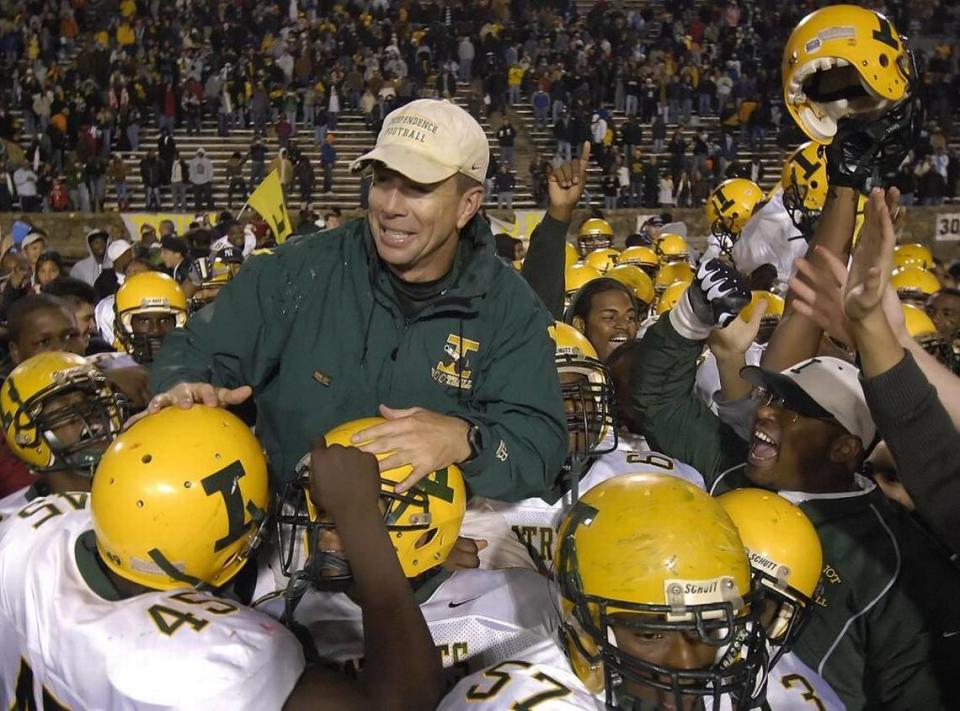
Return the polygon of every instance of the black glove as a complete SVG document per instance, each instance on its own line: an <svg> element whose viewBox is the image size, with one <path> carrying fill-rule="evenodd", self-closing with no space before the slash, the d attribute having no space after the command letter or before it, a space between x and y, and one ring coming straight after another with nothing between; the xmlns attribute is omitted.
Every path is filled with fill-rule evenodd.
<svg viewBox="0 0 960 711"><path fill-rule="evenodd" d="M849 187L864 191L866 181L877 171L881 176L895 172L907 154L917 143L925 114L922 103L917 95L913 94L881 117L869 119L849 117L840 120L833 142L826 147L828 180L830 186Z"/></svg>
<svg viewBox="0 0 960 711"><path fill-rule="evenodd" d="M731 266L717 259L712 259L708 262L700 265L694 282L687 291L691 305L698 319L715 327L724 327L730 323L751 300L751 293L743 277Z"/></svg>
<svg viewBox="0 0 960 711"><path fill-rule="evenodd" d="M681 335L691 340L704 340L715 327L723 328L733 321L751 300L751 293L744 278L731 266L717 259L713 259L700 265L694 281L685 292L686 297L681 299L675 308L670 311L670 320L676 331Z"/></svg>

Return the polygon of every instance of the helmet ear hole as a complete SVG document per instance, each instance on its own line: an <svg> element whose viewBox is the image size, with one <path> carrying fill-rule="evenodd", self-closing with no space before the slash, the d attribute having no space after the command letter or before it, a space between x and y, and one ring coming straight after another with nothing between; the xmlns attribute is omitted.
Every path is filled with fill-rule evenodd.
<svg viewBox="0 0 960 711"><path fill-rule="evenodd" d="M415 545L415 548L419 549L429 544L435 538L439 531L440 530L436 528L432 528L421 535L418 539Z"/></svg>
<svg viewBox="0 0 960 711"><path fill-rule="evenodd" d="M882 53L879 57L878 61L882 67L887 67L889 64L889 59L887 55Z"/></svg>

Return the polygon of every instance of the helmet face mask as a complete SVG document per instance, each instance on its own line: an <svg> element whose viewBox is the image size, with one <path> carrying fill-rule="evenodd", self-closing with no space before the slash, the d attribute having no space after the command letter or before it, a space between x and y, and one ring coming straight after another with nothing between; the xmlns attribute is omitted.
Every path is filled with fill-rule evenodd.
<svg viewBox="0 0 960 711"><path fill-rule="evenodd" d="M593 233L585 235L581 235L577 237L578 244L580 248L581 255L585 256L598 249L613 248L613 237L598 233Z"/></svg>
<svg viewBox="0 0 960 711"><path fill-rule="evenodd" d="M147 364L152 363L160 349L167 332L173 328L185 326L188 306L185 295L177 283L167 275L155 272L146 272L129 278L117 292L114 306L115 312L116 336L119 343L138 363Z"/></svg>
<svg viewBox="0 0 960 711"><path fill-rule="evenodd" d="M71 470L91 474L109 444L119 433L128 414L126 399L114 391L103 374L93 366L83 363L83 358L71 356L70 361L76 359L80 364L68 363L76 367L40 374L47 384L21 401L19 387L20 377L15 370L5 388L4 417L9 442L14 450L35 472L42 473ZM59 359L67 354L42 354L44 359ZM11 408L5 401L9 398L16 406ZM30 368L32 359L23 364Z"/></svg>
<svg viewBox="0 0 960 711"><path fill-rule="evenodd" d="M818 209L811 209L806 206L808 192L811 188L807 186L801 186L796 180L789 185L784 187L783 196L783 203L792 223L801 233L804 239L809 242L815 233L822 211Z"/></svg>
<svg viewBox="0 0 960 711"><path fill-rule="evenodd" d="M758 677L766 665L764 638L760 621L760 597L754 590L741 597L733 577L712 581L722 599L693 604L686 601L680 580L668 583L667 596L675 589L674 604L660 605L617 600L587 593L580 573L575 533L579 525L590 525L598 511L581 500L570 513L557 549L557 577L562 615L562 634L576 672L593 691L605 690L608 705L615 706L616 692L623 690L633 696L668 696L678 710L702 700L708 708L719 709L721 695L731 694L742 700L750 699ZM671 667L656 660L663 656L650 649L649 659L630 653L617 637L618 630L633 635L681 636L706 660L702 667L694 669Z"/></svg>
<svg viewBox="0 0 960 711"><path fill-rule="evenodd" d="M432 472L406 492L397 494L394 487L412 471L410 465L381 472L380 506L384 522L405 576L414 579L442 564L446 559L458 536L465 509L466 492L462 474L457 467L451 466ZM276 518L282 573L291 578L291 588L297 588L301 595L308 585L324 591L342 592L350 588L352 580L349 564L340 551L335 525L313 501L309 492L310 458L308 453L298 463L296 476L280 489ZM377 418L367 418L343 425L326 434L327 444L348 444L351 435L381 421Z"/></svg>
<svg viewBox="0 0 960 711"><path fill-rule="evenodd" d="M607 433L616 433L614 396L609 373L603 364L592 359L576 359L571 356L558 356L557 360L569 436L568 458L583 460L600 456L616 449L616 436L604 442Z"/></svg>

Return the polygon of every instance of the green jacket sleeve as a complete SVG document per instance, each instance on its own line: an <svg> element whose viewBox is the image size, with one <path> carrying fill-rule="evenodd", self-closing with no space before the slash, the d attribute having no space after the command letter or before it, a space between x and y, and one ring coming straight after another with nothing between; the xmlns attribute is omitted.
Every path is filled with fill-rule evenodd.
<svg viewBox="0 0 960 711"><path fill-rule="evenodd" d="M679 335L666 316L659 319L646 333L630 370L630 402L636 413L643 434L651 445L659 451L689 464L701 472L708 486L725 470L744 462L748 446L730 426L724 423L695 395L694 388L697 362L702 350L702 342L689 340Z"/></svg>
<svg viewBox="0 0 960 711"><path fill-rule="evenodd" d="M521 273L523 277L540 298L555 320L563 320L565 290L564 286L566 255L565 247L568 223L558 221L546 214L531 235L528 252L524 261Z"/></svg>
<svg viewBox="0 0 960 711"><path fill-rule="evenodd" d="M185 327L169 333L151 369L150 385L153 393L162 392L181 382L205 382L224 387L252 386L255 390L267 380L279 361L299 300L296 296L296 290L280 255L257 255L246 263L241 271L218 295L216 301L192 315Z"/></svg>
<svg viewBox="0 0 960 711"><path fill-rule="evenodd" d="M917 512L945 545L955 552L960 552L960 529L956 510L960 502L960 435L940 401L936 391L923 374L908 351L900 363L885 373L862 381L865 396L878 428L894 457L899 476L917 506Z"/></svg>
<svg viewBox="0 0 960 711"><path fill-rule="evenodd" d="M554 364L555 345L548 334L549 317L542 308L531 303L513 311L507 311L494 348L497 358L488 368L476 396L481 414L460 414L480 426L483 447L476 459L461 466L472 494L508 501L537 497L552 500L551 488L561 471L567 450L566 421L558 376ZM517 305L514 301L505 305L510 309Z"/></svg>

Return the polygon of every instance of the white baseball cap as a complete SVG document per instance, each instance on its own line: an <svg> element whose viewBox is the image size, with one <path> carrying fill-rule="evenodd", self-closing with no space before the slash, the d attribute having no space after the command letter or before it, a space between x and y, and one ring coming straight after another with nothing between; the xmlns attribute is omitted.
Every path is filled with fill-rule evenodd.
<svg viewBox="0 0 960 711"><path fill-rule="evenodd" d="M107 247L106 253L108 258L112 262L116 261L122 255L132 248L131 243L126 240L118 239L111 242Z"/></svg>
<svg viewBox="0 0 960 711"><path fill-rule="evenodd" d="M374 148L351 163L352 171L361 170L375 160L417 182L427 184L439 182L460 172L482 183L485 179L489 160L489 145L485 132L477 121L464 109L446 100L420 99L409 103L393 111L386 117Z"/></svg>
<svg viewBox="0 0 960 711"><path fill-rule="evenodd" d="M850 433L860 439L865 449L871 447L877 430L865 399L859 378L860 372L854 365L834 357L815 357L799 363L779 373L756 366L746 366L740 372L741 377L755 386L761 387L782 399L788 408L802 415L814 417L833 417Z"/></svg>

